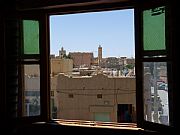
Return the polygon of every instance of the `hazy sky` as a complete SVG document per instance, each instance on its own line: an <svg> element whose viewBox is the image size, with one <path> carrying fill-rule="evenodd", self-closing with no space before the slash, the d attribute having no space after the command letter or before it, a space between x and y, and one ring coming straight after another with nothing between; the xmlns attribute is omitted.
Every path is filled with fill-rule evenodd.
<svg viewBox="0 0 180 135"><path fill-rule="evenodd" d="M107 11L100 12L84 13L64 15L55 15L50 17L50 38L51 54L58 55L62 46L66 50L67 54L70 52L93 52L96 58L98 47L101 44L103 52L103 57L111 57L113 56L118 57L125 56L130 57L134 57L134 48L135 44L134 37L134 12L132 8L127 10L123 10Z"/></svg>

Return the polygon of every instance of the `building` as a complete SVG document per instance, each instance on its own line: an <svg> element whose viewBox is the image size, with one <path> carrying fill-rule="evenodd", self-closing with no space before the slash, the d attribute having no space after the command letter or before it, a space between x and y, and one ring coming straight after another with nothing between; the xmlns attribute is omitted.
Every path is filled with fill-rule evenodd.
<svg viewBox="0 0 180 135"><path fill-rule="evenodd" d="M121 68L121 65L120 65L117 57L106 57L108 58L103 58L103 60L101 62L101 67L106 68L119 69Z"/></svg>
<svg viewBox="0 0 180 135"><path fill-rule="evenodd" d="M98 51L98 65L101 65L102 59L102 48L99 44Z"/></svg>
<svg viewBox="0 0 180 135"><path fill-rule="evenodd" d="M66 55L66 49L65 51L63 47L62 46L60 51L59 49L59 57L62 58Z"/></svg>
<svg viewBox="0 0 180 135"><path fill-rule="evenodd" d="M134 67L135 63L135 59L133 58L126 58L126 60L125 64L128 65L133 65Z"/></svg>
<svg viewBox="0 0 180 135"><path fill-rule="evenodd" d="M36 64L32 65L25 65L24 70L25 74L27 75L37 77L35 76L40 76L40 69L39 65L34 65Z"/></svg>
<svg viewBox="0 0 180 135"><path fill-rule="evenodd" d="M53 79L52 86L57 88L54 88L55 96L56 100L55 100L57 107L57 118L63 119L84 120L98 121L115 122L129 122L125 118L125 111L127 111L131 114L132 118L132 122L136 122L136 111L135 78L133 77L109 77L102 74L98 74L93 76L79 77L70 77L63 74L57 74Z"/></svg>
<svg viewBox="0 0 180 135"><path fill-rule="evenodd" d="M24 93L25 99L25 103L23 107L24 116L35 116L40 115L41 111L40 113L40 77L38 76L34 76L26 75L25 78L25 89Z"/></svg>
<svg viewBox="0 0 180 135"><path fill-rule="evenodd" d="M76 67L90 67L92 65L93 57L94 59L93 53L89 52L69 52L69 56L73 59L73 66Z"/></svg>
<svg viewBox="0 0 180 135"><path fill-rule="evenodd" d="M57 57L55 58L51 58L51 64L50 62L51 66L51 74L54 75L60 73L64 73L70 75L72 74L73 66L73 60L71 59L65 58L61 58Z"/></svg>

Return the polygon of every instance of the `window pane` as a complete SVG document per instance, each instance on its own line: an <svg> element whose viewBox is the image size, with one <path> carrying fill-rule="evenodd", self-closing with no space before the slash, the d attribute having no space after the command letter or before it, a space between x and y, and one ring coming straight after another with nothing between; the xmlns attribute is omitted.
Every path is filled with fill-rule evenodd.
<svg viewBox="0 0 180 135"><path fill-rule="evenodd" d="M37 21L27 20L23 20L23 34L24 50L24 54L39 54L39 22Z"/></svg>
<svg viewBox="0 0 180 135"><path fill-rule="evenodd" d="M167 49L165 47L165 7L159 7L157 8L152 9L148 10L145 10L143 13L143 34L144 50L163 50Z"/></svg>
<svg viewBox="0 0 180 135"><path fill-rule="evenodd" d="M39 65L24 65L24 106L23 110L24 116L35 116L40 115L40 72Z"/></svg>
<svg viewBox="0 0 180 135"><path fill-rule="evenodd" d="M144 62L144 104L144 119L151 122L158 123L166 125L169 125L169 114L168 95L168 87L167 68L167 63L165 62Z"/></svg>

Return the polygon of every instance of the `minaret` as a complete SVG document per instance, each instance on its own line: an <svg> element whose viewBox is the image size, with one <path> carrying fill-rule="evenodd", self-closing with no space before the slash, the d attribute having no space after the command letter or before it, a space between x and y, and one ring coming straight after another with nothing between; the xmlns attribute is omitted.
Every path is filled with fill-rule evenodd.
<svg viewBox="0 0 180 135"><path fill-rule="evenodd" d="M102 60L102 48L99 44L98 51L98 64L100 67Z"/></svg>

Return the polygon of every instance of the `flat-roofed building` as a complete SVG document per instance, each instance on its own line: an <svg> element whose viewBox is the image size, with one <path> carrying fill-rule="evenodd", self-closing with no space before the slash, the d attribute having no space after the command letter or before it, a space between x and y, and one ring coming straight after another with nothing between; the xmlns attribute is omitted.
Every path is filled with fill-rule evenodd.
<svg viewBox="0 0 180 135"><path fill-rule="evenodd" d="M90 67L92 65L93 59L94 57L92 52L70 52L69 55L73 60L73 63L74 67Z"/></svg>
<svg viewBox="0 0 180 135"><path fill-rule="evenodd" d="M55 82L53 82L53 86L55 90L55 101L57 105L57 118L65 119L86 120L101 121L124 122L128 122L125 118L125 111L129 111L132 117L131 123L136 121L136 100L135 81L135 77L109 77L102 74L98 74L93 76L78 77L66 76L62 74L59 74L53 77Z"/></svg>

